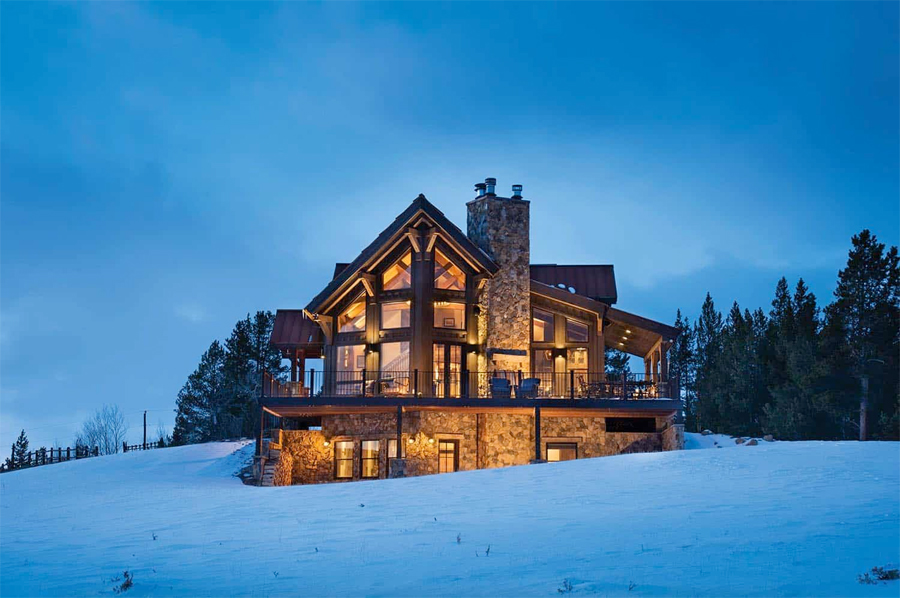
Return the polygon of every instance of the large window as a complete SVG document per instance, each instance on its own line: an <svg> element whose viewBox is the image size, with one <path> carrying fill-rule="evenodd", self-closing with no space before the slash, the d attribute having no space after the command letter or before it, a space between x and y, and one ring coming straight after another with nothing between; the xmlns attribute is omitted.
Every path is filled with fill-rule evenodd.
<svg viewBox="0 0 900 598"><path fill-rule="evenodd" d="M552 313L534 307L533 312L533 342L553 342L554 338L554 318Z"/></svg>
<svg viewBox="0 0 900 598"><path fill-rule="evenodd" d="M381 305L381 328L386 329L405 328L410 326L410 301L403 302L385 303Z"/></svg>
<svg viewBox="0 0 900 598"><path fill-rule="evenodd" d="M381 344L381 362L379 385L379 393L386 396L404 395L409 393L410 388L409 361L409 341L384 343Z"/></svg>
<svg viewBox="0 0 900 598"><path fill-rule="evenodd" d="M361 295L347 307L345 311L338 316L338 332L356 332L365 330L366 320L366 295Z"/></svg>
<svg viewBox="0 0 900 598"><path fill-rule="evenodd" d="M397 458L397 442L396 438L388 439L388 458ZM401 453L402 458L406 458L406 449L405 445L401 446L402 450Z"/></svg>
<svg viewBox="0 0 900 598"><path fill-rule="evenodd" d="M579 321L566 318L566 338L567 342L588 343L588 325Z"/></svg>
<svg viewBox="0 0 900 598"><path fill-rule="evenodd" d="M412 253L408 252L384 272L382 276L382 286L385 291L404 289L411 289L411 271Z"/></svg>
<svg viewBox="0 0 900 598"><path fill-rule="evenodd" d="M351 441L339 441L335 443L335 479L348 479L352 478L353 464L353 448L354 443Z"/></svg>
<svg viewBox="0 0 900 598"><path fill-rule="evenodd" d="M459 440L439 440L439 473L454 472L458 470Z"/></svg>
<svg viewBox="0 0 900 598"><path fill-rule="evenodd" d="M379 458L380 442L377 440L367 440L361 442L361 478L375 478L379 477Z"/></svg>
<svg viewBox="0 0 900 598"><path fill-rule="evenodd" d="M337 395L355 395L361 391L361 370L365 369L365 345L348 345L336 347L335 385Z"/></svg>
<svg viewBox="0 0 900 598"><path fill-rule="evenodd" d="M588 368L588 352L587 348L575 348L567 350L567 368L570 370L576 370L576 372L586 372Z"/></svg>
<svg viewBox="0 0 900 598"><path fill-rule="evenodd" d="M435 302L434 307L434 328L443 328L465 330L465 304L460 303L440 302Z"/></svg>
<svg viewBox="0 0 900 598"><path fill-rule="evenodd" d="M435 288L439 289L443 289L464 291L466 282L465 274L456 266L442 253L436 249L435 252Z"/></svg>
<svg viewBox="0 0 900 598"><path fill-rule="evenodd" d="M554 462L572 460L577 459L577 443L547 443L546 448L546 458L548 462Z"/></svg>

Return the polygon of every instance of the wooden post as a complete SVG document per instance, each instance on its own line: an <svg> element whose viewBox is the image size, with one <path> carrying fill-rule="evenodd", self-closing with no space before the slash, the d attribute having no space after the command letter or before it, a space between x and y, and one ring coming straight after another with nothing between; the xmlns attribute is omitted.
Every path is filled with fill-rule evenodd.
<svg viewBox="0 0 900 598"><path fill-rule="evenodd" d="M145 410L143 414L143 450L147 450L147 411Z"/></svg>
<svg viewBox="0 0 900 598"><path fill-rule="evenodd" d="M419 371L417 368L413 370L414 381L413 382L414 397L419 397ZM399 447L398 450L399 452Z"/></svg>
<svg viewBox="0 0 900 598"><path fill-rule="evenodd" d="M534 410L535 444L534 461L541 461L541 414L540 407L536 406Z"/></svg>
<svg viewBox="0 0 900 598"><path fill-rule="evenodd" d="M569 374L570 398L574 400L575 396L575 379L574 375L575 373L574 369L570 369Z"/></svg>
<svg viewBox="0 0 900 598"><path fill-rule="evenodd" d="M667 382L669 378L668 377L668 369L667 352L667 348L661 343L659 350L659 356L660 382Z"/></svg>
<svg viewBox="0 0 900 598"><path fill-rule="evenodd" d="M260 405L259 410L260 425L256 445L256 455L262 457L262 441L264 426L264 421L265 413L263 409L262 405Z"/></svg>
<svg viewBox="0 0 900 598"><path fill-rule="evenodd" d="M462 369L461 374L461 383L460 394L462 398L470 398L468 393L469 389L469 377L467 369Z"/></svg>
<svg viewBox="0 0 900 598"><path fill-rule="evenodd" d="M361 375L361 396L366 397L366 370L362 368ZM373 395L377 395L379 389L375 388L373 394Z"/></svg>
<svg viewBox="0 0 900 598"><path fill-rule="evenodd" d="M397 408L397 414L396 443L397 447L396 451L396 460L401 458L403 449L402 444L402 416L403 410L402 406L398 405ZM390 475L390 468L388 474Z"/></svg>
<svg viewBox="0 0 900 598"><path fill-rule="evenodd" d="M123 452L128 452L128 450L127 441L123 441Z"/></svg>
<svg viewBox="0 0 900 598"><path fill-rule="evenodd" d="M69 447L67 447L66 452L67 452L67 456L66 461L71 460L71 448Z"/></svg>

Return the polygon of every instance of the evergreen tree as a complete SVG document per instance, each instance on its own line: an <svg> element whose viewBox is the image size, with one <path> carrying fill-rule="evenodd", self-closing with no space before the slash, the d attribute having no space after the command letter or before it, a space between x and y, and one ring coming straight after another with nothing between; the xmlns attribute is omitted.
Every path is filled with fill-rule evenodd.
<svg viewBox="0 0 900 598"><path fill-rule="evenodd" d="M28 451L29 453L29 442L23 428L12 447L12 454L11 458L13 463L16 468L27 466L29 463Z"/></svg>
<svg viewBox="0 0 900 598"><path fill-rule="evenodd" d="M715 383L713 372L722 349L722 334L723 322L721 314L716 310L711 295L708 293L701 309L701 313L694 327L694 337L696 366L695 389L696 396L695 405L695 415L698 428L708 428L716 426L719 422L719 415L715 404L713 391Z"/></svg>
<svg viewBox="0 0 900 598"><path fill-rule="evenodd" d="M870 405L871 421L881 423L880 428L873 428L873 437L900 438L900 431L897 427L900 405L898 389L898 331L900 327L900 275L897 246L886 249L868 229L853 237L846 267L839 272L834 304L829 307L831 316L840 318L845 326L846 342L852 355L852 373L859 378L874 364L880 365L870 387Z"/></svg>
<svg viewBox="0 0 900 598"><path fill-rule="evenodd" d="M687 430L697 430L693 392L695 368L693 332L689 320L683 316L680 309L678 309L674 326L680 331L668 352L669 375L680 386L685 420L685 426Z"/></svg>
<svg viewBox="0 0 900 598"><path fill-rule="evenodd" d="M630 357L628 354L613 348L605 347L604 351L605 359L605 374L612 376L620 377L624 374L631 373L630 364Z"/></svg>
<svg viewBox="0 0 900 598"><path fill-rule="evenodd" d="M225 350L218 341L213 341L208 350L202 355L200 363L179 392L176 403L176 420L173 435L173 444L189 444L224 438L233 430L233 417L228 411L231 396L225 376Z"/></svg>

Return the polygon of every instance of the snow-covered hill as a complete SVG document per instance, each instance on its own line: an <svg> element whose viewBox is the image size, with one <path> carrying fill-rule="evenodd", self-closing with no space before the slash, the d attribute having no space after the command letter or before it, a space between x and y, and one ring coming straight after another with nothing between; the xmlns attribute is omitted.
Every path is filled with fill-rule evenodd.
<svg viewBox="0 0 900 598"><path fill-rule="evenodd" d="M562 594L613 596L898 596L900 585L859 585L857 574L900 560L900 462L897 443L778 443L747 447L633 455L397 480L280 488L245 487L232 475L251 454L252 445L220 443L116 455L0 475L0 596L110 596L127 569L134 577L126 596L396 596L558 596Z"/></svg>

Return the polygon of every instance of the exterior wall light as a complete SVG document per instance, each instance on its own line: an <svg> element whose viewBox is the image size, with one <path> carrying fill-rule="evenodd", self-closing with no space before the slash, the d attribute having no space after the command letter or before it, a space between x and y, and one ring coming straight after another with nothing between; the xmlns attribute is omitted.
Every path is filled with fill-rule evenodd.
<svg viewBox="0 0 900 598"><path fill-rule="evenodd" d="M413 444L414 442L414 440L411 436L408 440L408 444Z"/></svg>
<svg viewBox="0 0 900 598"><path fill-rule="evenodd" d="M430 444L434 444L434 438L429 438L428 443Z"/></svg>
<svg viewBox="0 0 900 598"><path fill-rule="evenodd" d="M323 444L323 446L328 447L330 444L331 443L327 440L325 440Z"/></svg>

